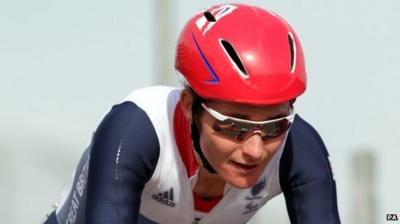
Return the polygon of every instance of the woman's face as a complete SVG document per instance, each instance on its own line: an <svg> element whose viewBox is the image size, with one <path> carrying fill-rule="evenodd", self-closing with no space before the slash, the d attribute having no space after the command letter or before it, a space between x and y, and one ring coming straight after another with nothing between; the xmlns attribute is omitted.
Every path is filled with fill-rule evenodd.
<svg viewBox="0 0 400 224"><path fill-rule="evenodd" d="M236 187L241 188L247 188L255 185L265 168L284 140L285 133L275 138L263 141L260 134L255 133L240 141L224 136L223 134L213 129L213 124L217 120L202 108L198 122L200 134L200 145L203 152L209 162L223 180ZM222 114L233 117L238 118L255 121L262 121L284 116L288 115L291 107L289 103L265 106L257 106L217 101L206 102L207 107L211 108Z"/></svg>

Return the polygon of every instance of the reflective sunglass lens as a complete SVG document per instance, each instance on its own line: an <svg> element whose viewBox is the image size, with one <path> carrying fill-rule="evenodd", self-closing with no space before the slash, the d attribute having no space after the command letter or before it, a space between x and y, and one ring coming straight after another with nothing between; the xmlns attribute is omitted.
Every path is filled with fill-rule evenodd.
<svg viewBox="0 0 400 224"><path fill-rule="evenodd" d="M286 120L279 121L262 125L252 125L229 121L216 121L213 125L213 129L218 132L219 132L229 138L241 141L250 135L256 132L259 132L263 140L266 140L277 137L281 135L287 131L290 126L290 121Z"/></svg>

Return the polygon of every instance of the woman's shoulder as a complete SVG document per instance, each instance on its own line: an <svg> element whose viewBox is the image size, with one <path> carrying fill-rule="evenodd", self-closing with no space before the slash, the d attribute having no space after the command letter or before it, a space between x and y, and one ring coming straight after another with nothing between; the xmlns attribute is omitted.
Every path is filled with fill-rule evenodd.
<svg viewBox="0 0 400 224"><path fill-rule="evenodd" d="M280 163L280 168L281 184L285 185L291 183L290 185L303 184L321 178L332 178L331 165L329 159L329 154L323 141L316 129L297 114L290 130L282 155Z"/></svg>

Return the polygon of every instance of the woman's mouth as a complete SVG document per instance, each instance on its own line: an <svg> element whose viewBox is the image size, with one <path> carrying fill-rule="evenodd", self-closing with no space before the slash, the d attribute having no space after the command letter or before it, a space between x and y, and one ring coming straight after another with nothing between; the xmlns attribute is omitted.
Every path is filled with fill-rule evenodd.
<svg viewBox="0 0 400 224"><path fill-rule="evenodd" d="M234 168L239 172L245 174L249 174L257 170L259 166L259 164L246 164L233 161L231 162Z"/></svg>

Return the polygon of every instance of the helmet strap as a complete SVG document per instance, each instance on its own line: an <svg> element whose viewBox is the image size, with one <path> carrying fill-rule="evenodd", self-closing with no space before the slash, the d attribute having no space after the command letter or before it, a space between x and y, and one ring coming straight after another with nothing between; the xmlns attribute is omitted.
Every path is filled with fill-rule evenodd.
<svg viewBox="0 0 400 224"><path fill-rule="evenodd" d="M195 119L195 112L199 109L201 104L201 100L197 97L195 97L193 101L192 108L192 116L191 133L192 143L193 147L198 154L203 164L203 167L207 169L207 171L213 174L214 174L218 173L215 170L208 161L201 149L200 144L200 139L199 130L196 124Z"/></svg>

